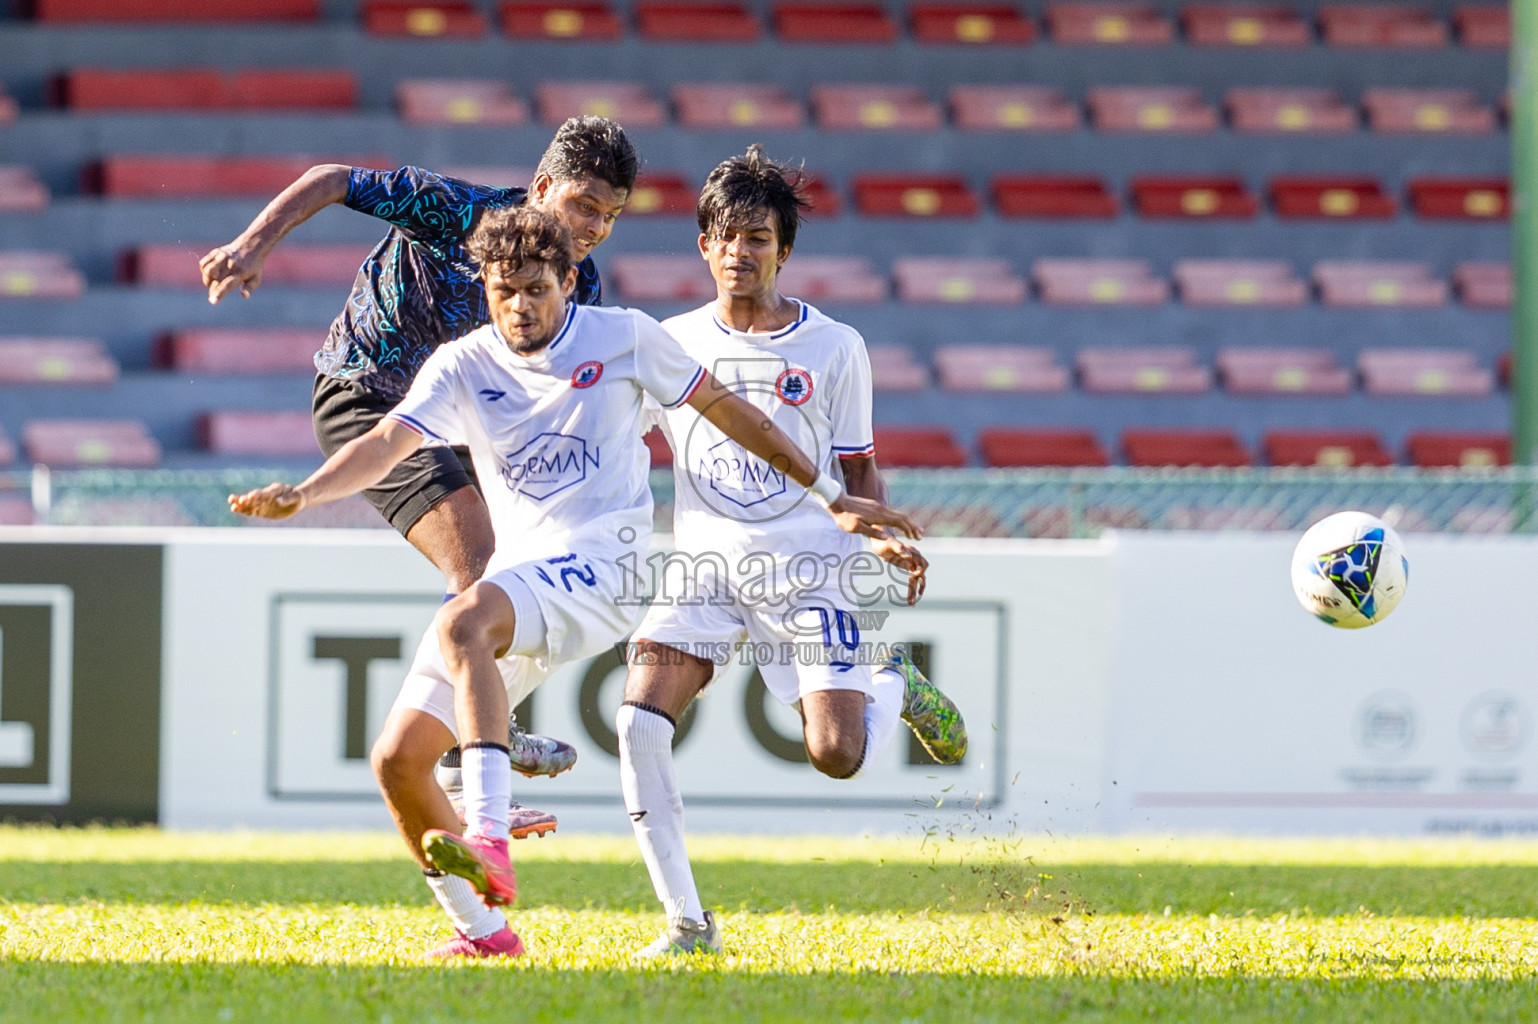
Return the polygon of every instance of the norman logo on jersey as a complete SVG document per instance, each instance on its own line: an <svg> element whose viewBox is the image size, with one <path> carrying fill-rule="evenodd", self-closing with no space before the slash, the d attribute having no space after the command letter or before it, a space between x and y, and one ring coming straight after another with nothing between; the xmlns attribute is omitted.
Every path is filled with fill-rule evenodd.
<svg viewBox="0 0 1538 1024"><path fill-rule="evenodd" d="M798 406L804 403L811 397L813 390L813 381L810 373L803 369L791 368L783 371L776 380L775 385L776 394L788 405Z"/></svg>
<svg viewBox="0 0 1538 1024"><path fill-rule="evenodd" d="M598 382L603 373L603 363L598 361L591 361L581 364L573 373L571 379L572 387L580 389L587 388Z"/></svg>
<svg viewBox="0 0 1538 1024"><path fill-rule="evenodd" d="M709 481L709 486L727 500L741 507L750 507L784 493L787 488L785 473L762 460L750 455L735 442L728 439L719 442L709 448L705 456L699 460L697 472L699 476Z"/></svg>
<svg viewBox="0 0 1538 1024"><path fill-rule="evenodd" d="M542 500L585 480L589 466L596 470L600 464L600 449L595 446L590 449L585 438L549 432L541 434L503 462L500 472L509 489L537 500Z"/></svg>

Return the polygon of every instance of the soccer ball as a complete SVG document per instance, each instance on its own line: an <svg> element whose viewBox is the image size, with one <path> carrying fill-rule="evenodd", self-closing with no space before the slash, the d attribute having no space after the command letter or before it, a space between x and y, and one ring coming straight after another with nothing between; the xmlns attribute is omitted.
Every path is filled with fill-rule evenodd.
<svg viewBox="0 0 1538 1024"><path fill-rule="evenodd" d="M1407 587L1408 564L1400 536L1380 519L1365 512L1345 511L1324 518L1305 532L1294 551L1291 573L1294 592L1304 609L1329 625L1352 630L1369 626L1387 617L1401 601Z"/></svg>

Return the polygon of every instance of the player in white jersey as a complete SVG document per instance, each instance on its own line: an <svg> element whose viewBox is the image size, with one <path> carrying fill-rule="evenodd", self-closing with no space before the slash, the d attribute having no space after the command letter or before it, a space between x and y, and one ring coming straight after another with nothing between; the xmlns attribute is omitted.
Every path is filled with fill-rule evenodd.
<svg viewBox="0 0 1538 1024"><path fill-rule="evenodd" d="M906 721L933 757L946 764L959 762L966 749L965 725L957 708L921 674L901 649L861 630L856 611L881 599L868 582L874 561L864 539L839 530L780 473L716 428L697 407L669 409L662 421L675 455L675 556L631 647L631 665L617 722L625 798L639 844L668 920L664 936L641 952L648 956L721 949L713 916L702 908L685 852L681 798L675 781L671 745L677 719L719 670L728 642L748 639L778 656L758 666L766 686L777 699L800 710L808 759L821 773L837 778L854 778L889 741L899 720ZM858 332L777 291L777 272L791 253L803 201L796 172L767 160L756 146L714 169L698 201L699 247L717 284L716 301L663 323L686 351L812 455L824 475L842 474L848 492L886 503L886 489L874 462L871 368ZM890 537L876 540L874 553L907 573L905 600L912 605L923 591L927 563L916 549Z"/></svg>
<svg viewBox="0 0 1538 1024"><path fill-rule="evenodd" d="M753 407L729 394L652 319L635 310L582 306L567 300L576 280L569 234L558 220L531 207L486 212L467 247L483 269L492 322L434 351L395 410L370 431L345 445L297 488L279 483L229 499L234 511L277 519L366 489L422 444L467 444L481 479L497 543L482 581L444 605L424 640L372 753L373 768L393 817L459 934L433 954L473 956L520 955L523 946L498 907L516 897L516 883L507 848L511 768L505 743L509 709L541 683L555 665L606 650L633 630L641 611L624 563L648 549L652 505L640 427L644 395L668 407L692 403L717 426L816 495L840 526L886 536L885 523L914 534L912 522L874 502L847 495ZM460 739L467 832L463 837L444 791L433 782L433 766Z"/></svg>

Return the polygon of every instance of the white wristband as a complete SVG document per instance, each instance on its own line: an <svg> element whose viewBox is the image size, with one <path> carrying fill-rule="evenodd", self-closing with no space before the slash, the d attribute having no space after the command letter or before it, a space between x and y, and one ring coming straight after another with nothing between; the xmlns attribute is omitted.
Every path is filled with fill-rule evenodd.
<svg viewBox="0 0 1538 1024"><path fill-rule="evenodd" d="M824 507L828 507L842 496L843 492L842 486L836 479L825 473L820 473L807 489L809 493L819 501Z"/></svg>

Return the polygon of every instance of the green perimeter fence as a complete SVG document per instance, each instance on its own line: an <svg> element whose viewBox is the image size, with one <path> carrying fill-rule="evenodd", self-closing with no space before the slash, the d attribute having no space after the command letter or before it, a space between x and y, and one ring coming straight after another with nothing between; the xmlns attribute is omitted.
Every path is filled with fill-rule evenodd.
<svg viewBox="0 0 1538 1024"><path fill-rule="evenodd" d="M1107 529L1298 531L1331 512L1354 508L1379 514L1405 532L1504 533L1533 531L1538 500L1538 467L1473 470L1375 469L1371 470L1251 469L891 470L886 473L894 504L914 514L932 536L1090 538ZM228 512L225 496L295 475L262 469L51 472L39 469L0 474L0 524L271 527ZM303 527L384 527L384 523L360 498L308 510L283 525ZM651 474L659 530L669 529L674 483L670 470Z"/></svg>

